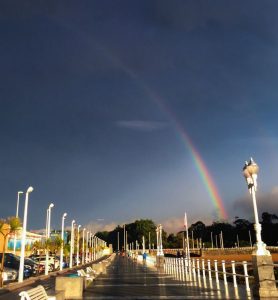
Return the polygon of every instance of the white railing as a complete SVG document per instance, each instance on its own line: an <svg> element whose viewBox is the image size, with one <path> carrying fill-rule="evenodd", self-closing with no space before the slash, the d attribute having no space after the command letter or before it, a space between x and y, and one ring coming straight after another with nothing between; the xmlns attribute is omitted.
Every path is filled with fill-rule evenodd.
<svg viewBox="0 0 278 300"><path fill-rule="evenodd" d="M253 276L248 275L248 267L252 265L245 261L241 262L229 261L221 260L223 261L205 259L199 258L190 258L192 259L183 258L165 257L165 262L164 266L165 272L171 274L175 277L180 280L189 280L193 282L200 282L201 280L211 282L214 280L218 285L220 280L223 280L223 284L226 286L228 285L228 281L233 283L233 287L236 289L238 288L238 284L244 284L247 294L250 294L250 280L253 280Z"/></svg>

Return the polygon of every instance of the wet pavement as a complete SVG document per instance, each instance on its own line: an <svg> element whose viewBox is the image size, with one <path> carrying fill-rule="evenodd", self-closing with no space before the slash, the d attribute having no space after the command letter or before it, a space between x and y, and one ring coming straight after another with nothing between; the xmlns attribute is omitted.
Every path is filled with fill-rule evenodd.
<svg viewBox="0 0 278 300"><path fill-rule="evenodd" d="M83 295L83 299L87 300L92 299L102 300L111 299L153 299L215 299L251 299L250 295L246 293L244 287L235 288L229 283L225 287L222 281L217 285L208 280L191 281L174 278L173 276L164 272L158 272L156 268L139 262L134 261L125 257L116 256L113 262L107 268L105 273L98 276L90 286L86 290Z"/></svg>

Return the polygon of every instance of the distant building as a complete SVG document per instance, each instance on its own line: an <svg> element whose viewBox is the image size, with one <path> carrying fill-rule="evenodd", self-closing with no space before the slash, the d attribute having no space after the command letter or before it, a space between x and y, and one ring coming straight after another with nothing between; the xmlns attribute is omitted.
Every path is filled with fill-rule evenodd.
<svg viewBox="0 0 278 300"><path fill-rule="evenodd" d="M8 239L8 243L7 245L9 250L14 249L14 245L15 239L16 238L16 250L20 250L21 246L21 242L22 228L16 232L16 236L14 234L10 234ZM26 245L27 245L31 246L34 242L39 241L41 241L44 237L43 235L31 232L26 232Z"/></svg>

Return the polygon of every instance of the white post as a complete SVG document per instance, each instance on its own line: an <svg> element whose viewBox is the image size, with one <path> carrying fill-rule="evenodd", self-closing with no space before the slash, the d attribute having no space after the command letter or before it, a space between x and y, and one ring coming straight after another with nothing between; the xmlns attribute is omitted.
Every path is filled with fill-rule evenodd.
<svg viewBox="0 0 278 300"><path fill-rule="evenodd" d="M60 252L60 270L63 270L63 257L64 241L64 222L67 215L67 213L64 213L62 217L62 221L61 236L61 240L62 242Z"/></svg>
<svg viewBox="0 0 278 300"><path fill-rule="evenodd" d="M151 244L150 231L149 233L149 253L151 249Z"/></svg>
<svg viewBox="0 0 278 300"><path fill-rule="evenodd" d="M20 262L18 278L18 282L22 282L23 281L24 265L25 250L26 238L27 217L28 213L28 200L29 192L30 194L33 190L33 187L30 186L27 190L25 198L24 216L23 220L23 224L21 240L21 251Z"/></svg>
<svg viewBox="0 0 278 300"><path fill-rule="evenodd" d="M82 243L82 263L83 265L85 261L84 250L85 245L84 244L85 236L85 232L86 228L83 228Z"/></svg>
<svg viewBox="0 0 278 300"><path fill-rule="evenodd" d="M145 250L145 238L143 235L142 242L142 249L143 247L142 251L144 254Z"/></svg>
<svg viewBox="0 0 278 300"><path fill-rule="evenodd" d="M17 194L17 199L16 214L16 218L18 218L19 202L20 198L20 194L23 194L22 190L21 192L20 190ZM16 251L17 236L15 231L14 236L14 255Z"/></svg>
<svg viewBox="0 0 278 300"><path fill-rule="evenodd" d="M123 251L125 251L125 239L126 241L125 234L125 223L123 226L124 236L123 247Z"/></svg>
<svg viewBox="0 0 278 300"><path fill-rule="evenodd" d="M119 232L117 233L117 237L118 241L117 239L118 245L117 244L118 248L117 250L119 251L120 250L119 247Z"/></svg>
<svg viewBox="0 0 278 300"><path fill-rule="evenodd" d="M225 260L222 260L222 269L223 273L224 285L227 285L227 280L226 271L225 264Z"/></svg>
<svg viewBox="0 0 278 300"><path fill-rule="evenodd" d="M237 287L236 272L235 265L235 261L231 261L232 269L233 278L233 282L235 289Z"/></svg>
<svg viewBox="0 0 278 300"><path fill-rule="evenodd" d="M70 248L70 262L69 267L72 268L73 264L73 252L74 248L73 250L74 244L74 226L75 220L72 220L71 227L71 233Z"/></svg>
<svg viewBox="0 0 278 300"><path fill-rule="evenodd" d="M47 212L48 210L47 231L47 235L46 242L50 237L51 230L50 228L51 212L51 208L55 206L54 205L52 202L49 206ZM46 253L45 268L45 275L48 275L49 269L49 249L46 249Z"/></svg>
<svg viewBox="0 0 278 300"><path fill-rule="evenodd" d="M89 233L91 232L87 231L86 236L86 251L85 262L88 263L88 245Z"/></svg>
<svg viewBox="0 0 278 300"><path fill-rule="evenodd" d="M78 225L77 232L77 267L79 264L79 232L81 225Z"/></svg>

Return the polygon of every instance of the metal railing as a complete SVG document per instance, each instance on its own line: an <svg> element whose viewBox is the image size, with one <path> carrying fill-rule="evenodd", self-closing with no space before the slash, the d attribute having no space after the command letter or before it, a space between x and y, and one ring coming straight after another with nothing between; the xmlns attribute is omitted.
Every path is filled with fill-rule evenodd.
<svg viewBox="0 0 278 300"><path fill-rule="evenodd" d="M229 282L233 283L233 287L237 288L239 284L244 284L247 294L251 293L250 292L250 281L253 283L254 277L250 275L251 264L245 261L241 262L230 261L230 262L223 260L220 261L216 260L205 259L199 258L193 258L189 259L185 258L181 258L165 257L165 263L164 267L166 273L169 273L181 280L189 280L193 282L197 282L201 280L201 279L210 281L215 280L216 284L219 284L219 280L223 280L225 287Z"/></svg>

